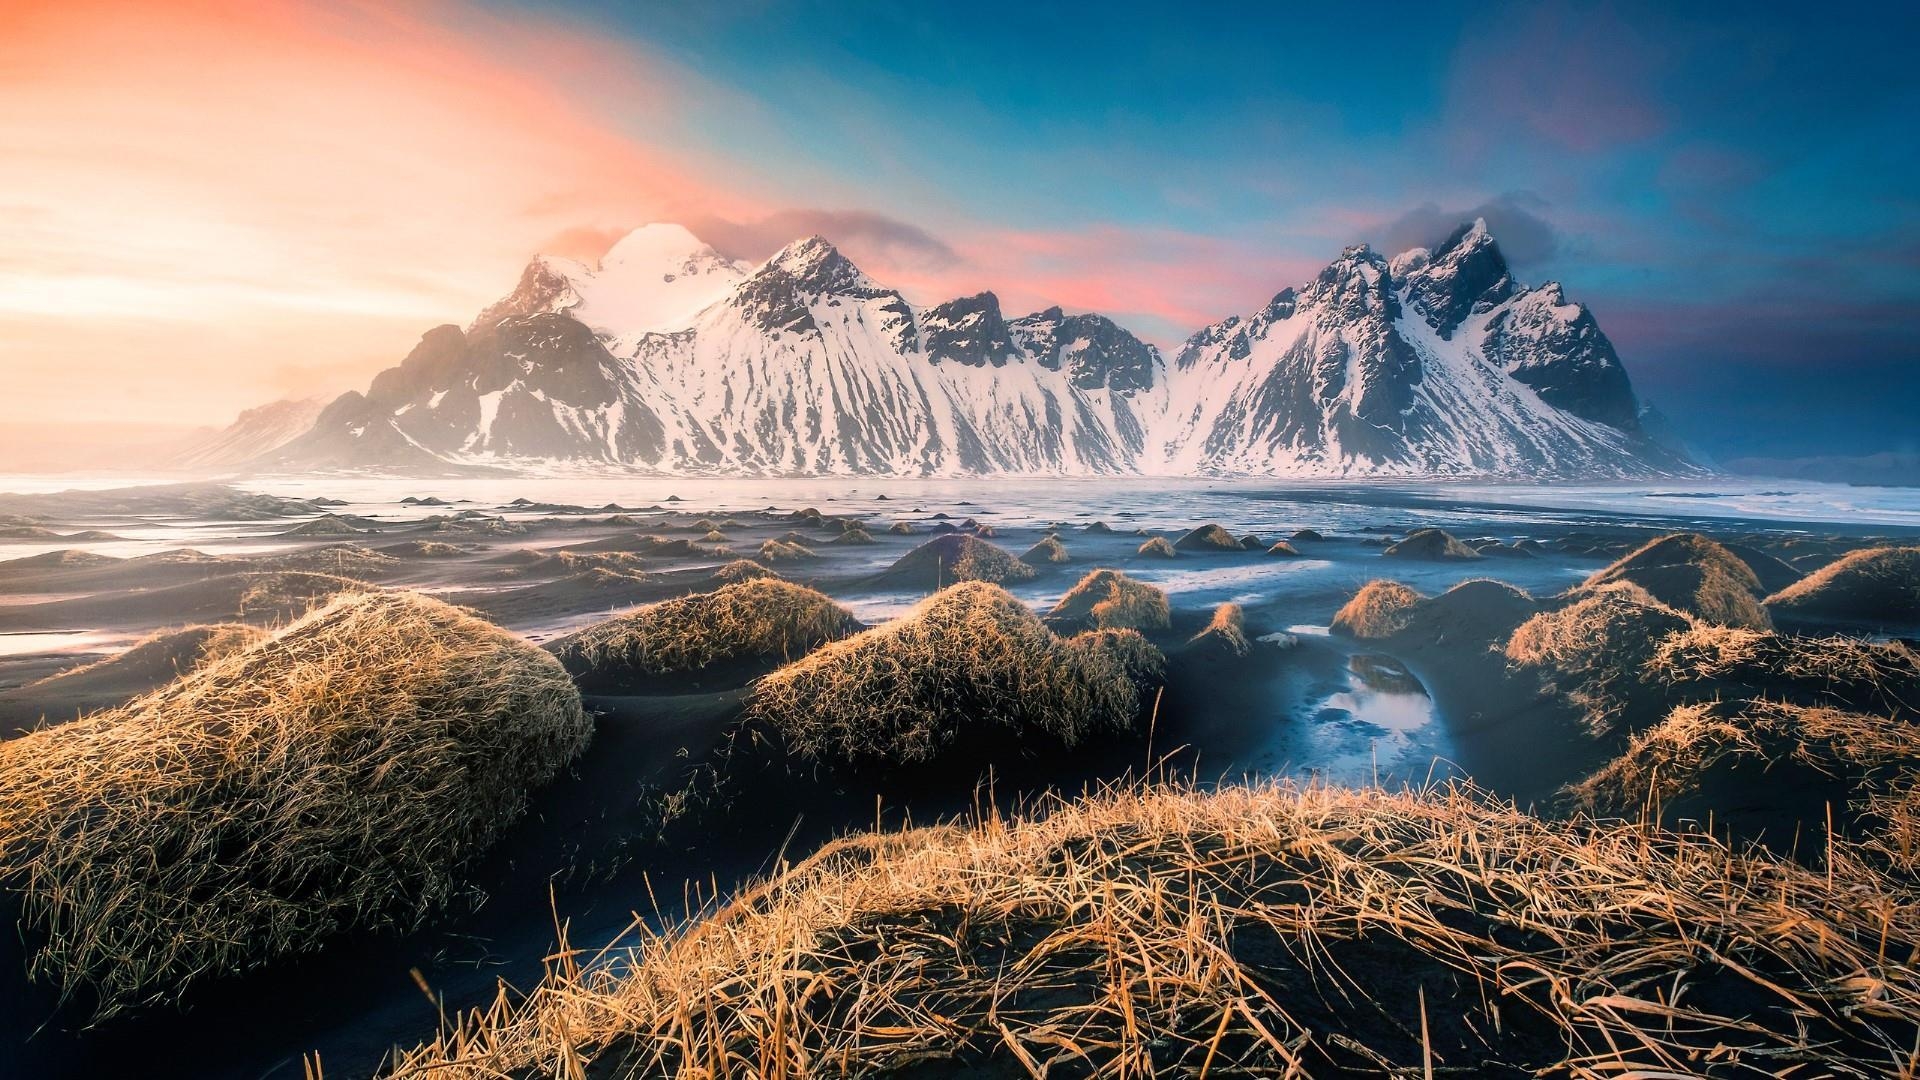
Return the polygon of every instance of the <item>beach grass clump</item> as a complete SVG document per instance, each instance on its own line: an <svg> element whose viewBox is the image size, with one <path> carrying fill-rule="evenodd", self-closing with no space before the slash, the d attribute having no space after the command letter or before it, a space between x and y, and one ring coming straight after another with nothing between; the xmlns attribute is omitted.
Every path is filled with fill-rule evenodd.
<svg viewBox="0 0 1920 1080"><path fill-rule="evenodd" d="M969 582L944 588L899 619L825 647L755 682L748 700L747 717L776 731L792 752L809 761L831 765L899 766L933 762L960 743L976 751L983 740L1043 741L1070 747L1098 733L1130 729L1141 709L1138 689L1121 657L1096 647L1069 645L1002 588L985 582Z"/></svg>
<svg viewBox="0 0 1920 1080"><path fill-rule="evenodd" d="M655 676L697 671L714 664L750 659L793 660L824 644L857 632L862 626L852 614L821 592L782 580L760 579L728 584L713 591L659 602L585 628L550 643L548 649L576 676L642 675Z"/></svg>
<svg viewBox="0 0 1920 1080"><path fill-rule="evenodd" d="M1127 628L1144 631L1165 629L1170 626L1171 610L1165 591L1113 569L1099 569L1087 573L1047 614L1048 621L1062 625L1098 628Z"/></svg>
<svg viewBox="0 0 1920 1080"><path fill-rule="evenodd" d="M797 542L777 539L769 539L761 544L755 557L758 561L767 564L813 560L819 557L811 548Z"/></svg>
<svg viewBox="0 0 1920 1080"><path fill-rule="evenodd" d="M736 559L715 568L709 576L710 581L722 584L769 579L780 579L779 573L760 563L745 559Z"/></svg>
<svg viewBox="0 0 1920 1080"><path fill-rule="evenodd" d="M1436 528L1424 528L1413 532L1403 539L1382 549L1382 556L1423 561L1463 561L1481 558L1480 554L1443 530Z"/></svg>
<svg viewBox="0 0 1920 1080"><path fill-rule="evenodd" d="M590 552L560 551L551 556L561 569L569 573L585 573L598 570L644 577L646 560L637 553L624 551Z"/></svg>
<svg viewBox="0 0 1920 1080"><path fill-rule="evenodd" d="M1567 606L1535 615L1515 629L1503 651L1510 666L1538 674L1547 690L1563 695L1581 710L1591 731L1597 735L1612 731L1635 704L1647 695L1646 670L1664 638L1695 626L1690 616L1664 605L1633 582L1617 581L1588 591L1583 598Z"/></svg>
<svg viewBox="0 0 1920 1080"><path fill-rule="evenodd" d="M1615 582L1631 582L1667 606L1713 624L1766 629L1772 622L1758 600L1763 590L1755 571L1726 547L1700 534L1674 534L1650 541L1585 580L1572 595L1583 595Z"/></svg>
<svg viewBox="0 0 1920 1080"><path fill-rule="evenodd" d="M891 535L913 535L919 531L913 523L903 520L892 523L887 530Z"/></svg>
<svg viewBox="0 0 1920 1080"><path fill-rule="evenodd" d="M1920 547L1877 547L1852 552L1766 598L1767 608L1786 616L1870 624L1920 624Z"/></svg>
<svg viewBox="0 0 1920 1080"><path fill-rule="evenodd" d="M1842 635L1811 637L1712 625L1697 625L1685 631L1669 635L1658 642L1645 668L1649 679L1697 697L1761 697L1843 705L1892 717L1920 720L1920 651L1901 641L1877 641Z"/></svg>
<svg viewBox="0 0 1920 1080"><path fill-rule="evenodd" d="M1171 559L1177 557L1178 553L1173 544L1164 537L1154 536L1142 543L1137 550L1137 554L1144 557L1163 558Z"/></svg>
<svg viewBox="0 0 1920 1080"><path fill-rule="evenodd" d="M1195 528L1183 535L1173 545L1176 550L1183 551L1221 552L1242 550L1242 544L1223 527L1213 522Z"/></svg>
<svg viewBox="0 0 1920 1080"><path fill-rule="evenodd" d="M1020 556L1020 561L1032 566L1055 565L1071 562L1071 557L1066 547L1056 535L1047 535Z"/></svg>
<svg viewBox="0 0 1920 1080"><path fill-rule="evenodd" d="M1465 790L1392 791L1276 785L1112 790L964 822L847 837L664 935L638 922L617 963L578 965L564 942L542 985L477 1011L393 1062L394 1080L488 1080L508 1076L1442 1076L1768 1076L1805 1062L1816 1075L1856 1078L1909 1075L1920 994L1907 959L1920 949L1920 922L1850 863L1827 873L1658 827L1581 819L1550 823Z"/></svg>
<svg viewBox="0 0 1920 1080"><path fill-rule="evenodd" d="M877 542L868 530L858 524L854 524L843 530L838 536L829 541L830 544L843 545L870 545Z"/></svg>
<svg viewBox="0 0 1920 1080"><path fill-rule="evenodd" d="M953 532L936 536L904 555L883 573L883 579L928 588L941 588L957 582L978 581L1000 584L1030 580L1037 574L1034 568L1003 549L985 540L963 533Z"/></svg>
<svg viewBox="0 0 1920 1080"><path fill-rule="evenodd" d="M384 592L341 597L252 647L217 660L125 706L0 744L0 887L18 894L30 976L56 984L66 998L88 998L101 1019L140 1005L176 1001L198 982L310 951L342 931L417 927L457 898L463 869L524 811L529 794L582 750L593 730L571 681L553 657L461 609L410 593Z"/></svg>
<svg viewBox="0 0 1920 1080"><path fill-rule="evenodd" d="M1244 609L1240 604L1228 602L1216 606L1208 624L1193 636L1187 644L1190 649L1203 650L1230 657L1243 657L1251 653L1252 645L1246 633Z"/></svg>
<svg viewBox="0 0 1920 1080"><path fill-rule="evenodd" d="M1406 627L1412 611L1424 598L1409 586L1390 580L1376 579L1363 586L1331 619L1330 628L1333 632L1364 640L1391 637Z"/></svg>
<svg viewBox="0 0 1920 1080"><path fill-rule="evenodd" d="M239 616L282 618L294 616L336 596L365 591L375 587L358 580L337 575L304 571L277 571L249 574L243 578L235 612Z"/></svg>

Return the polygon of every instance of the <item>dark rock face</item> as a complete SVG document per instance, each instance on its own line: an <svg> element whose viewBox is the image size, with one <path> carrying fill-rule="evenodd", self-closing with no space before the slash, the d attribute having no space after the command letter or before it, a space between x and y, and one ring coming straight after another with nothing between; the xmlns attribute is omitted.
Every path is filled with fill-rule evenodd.
<svg viewBox="0 0 1920 1080"><path fill-rule="evenodd" d="M1460 226L1440 247L1433 251L1423 263L1407 275L1408 301L1444 339L1448 339L1468 316L1486 312L1514 294L1515 288L1506 262L1494 240L1481 223Z"/></svg>
<svg viewBox="0 0 1920 1080"><path fill-rule="evenodd" d="M1533 389L1547 403L1578 416L1630 432L1640 431L1640 407L1625 369L1612 344L1584 305L1566 303L1559 283L1549 283L1527 293L1496 314L1487 325L1484 350L1488 358L1503 368L1509 376Z"/></svg>
<svg viewBox="0 0 1920 1080"><path fill-rule="evenodd" d="M935 363L951 362L973 367L1003 366L1017 350L995 293L984 292L974 296L948 301L925 312L921 319L924 352Z"/></svg>
<svg viewBox="0 0 1920 1080"><path fill-rule="evenodd" d="M826 298L885 301L879 308L884 320L883 328L900 351L915 337L915 321L911 308L898 292L876 285L830 243L816 235L790 245L735 290L732 302L743 312L749 325L769 334L819 334L810 301Z"/></svg>
<svg viewBox="0 0 1920 1080"><path fill-rule="evenodd" d="M1059 306L1012 321L1011 328L1015 338L1043 369L1067 371L1074 386L1084 390L1107 389L1125 393L1152 388L1155 353L1150 347L1106 317L1095 314L1066 315Z"/></svg>
<svg viewBox="0 0 1920 1080"><path fill-rule="evenodd" d="M606 461L658 461L664 450L662 425L642 401L634 400L622 367L588 328L564 314L539 313L526 316L505 316L468 335L448 324L431 330L400 365L378 374L366 394L344 394L323 412L311 432L276 452L275 459L292 463L333 459L345 464L444 464L439 455L482 454L500 457ZM625 422L616 430L593 419L621 405Z"/></svg>

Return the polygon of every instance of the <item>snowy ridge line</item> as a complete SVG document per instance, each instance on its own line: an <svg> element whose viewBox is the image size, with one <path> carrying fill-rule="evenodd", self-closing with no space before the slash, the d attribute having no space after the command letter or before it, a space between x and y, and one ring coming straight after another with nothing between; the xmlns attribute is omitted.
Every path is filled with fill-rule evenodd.
<svg viewBox="0 0 1920 1080"><path fill-rule="evenodd" d="M662 474L970 476L1237 475L1629 478L1699 472L1682 454L1657 444L1639 424L1641 407L1614 349L1584 306L1567 301L1557 282L1530 289L1516 284L1484 223L1472 223L1432 250L1416 249L1387 260L1364 246L1349 248L1312 281L1279 293L1262 311L1197 331L1170 359L1105 317L1053 309L1009 319L991 292L922 308L868 276L823 238L804 238L751 270L724 258L679 226L648 225L620 241L597 266L536 257L514 290L466 328L436 327L401 364L327 406L306 430L254 458L259 468L624 468Z"/></svg>

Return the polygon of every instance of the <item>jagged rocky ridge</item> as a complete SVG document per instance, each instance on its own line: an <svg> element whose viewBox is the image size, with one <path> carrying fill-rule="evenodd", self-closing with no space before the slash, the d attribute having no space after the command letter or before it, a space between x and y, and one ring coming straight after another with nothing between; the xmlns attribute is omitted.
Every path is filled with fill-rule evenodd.
<svg viewBox="0 0 1920 1080"><path fill-rule="evenodd" d="M1612 477L1688 471L1692 466L1640 430L1639 405L1618 356L1585 307L1565 301L1558 283L1527 290L1514 282L1493 238L1476 222L1437 247L1386 260L1362 246L1349 249L1309 284L1284 290L1259 312L1204 328L1168 359L1104 316L1049 310L1010 319L991 292L920 308L864 273L822 237L801 239L753 270L724 259L678 226L647 226L621 241L598 266L536 258L515 290L465 329L434 328L401 364L329 405L308 432L259 459L263 467L367 467L413 469L552 463L692 473L950 475L954 474L1545 475Z"/></svg>

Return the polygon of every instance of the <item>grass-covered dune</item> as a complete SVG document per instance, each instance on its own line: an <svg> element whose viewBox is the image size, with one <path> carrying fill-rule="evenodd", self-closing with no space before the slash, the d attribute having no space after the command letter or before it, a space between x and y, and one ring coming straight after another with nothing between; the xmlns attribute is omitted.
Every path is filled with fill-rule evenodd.
<svg viewBox="0 0 1920 1080"><path fill-rule="evenodd" d="M1920 625L1920 547L1882 547L1855 551L1775 593L1766 600L1767 607L1781 617L1872 625L1887 624Z"/></svg>
<svg viewBox="0 0 1920 1080"><path fill-rule="evenodd" d="M458 1022L437 1041L399 1055L390 1075L411 1080L551 1076L632 1077L1455 1076L1911 1076L1920 993L1907 959L1920 950L1920 923L1852 862L1826 873L1642 825L1546 822L1467 793L1231 787L1205 793L1165 788L1095 795L1035 814L844 839L716 911L664 936L646 931L593 963L563 949L544 985Z"/></svg>
<svg viewBox="0 0 1920 1080"><path fill-rule="evenodd" d="M199 981L314 950L335 934L354 929L416 927L455 898L463 869L524 811L529 795L583 748L592 732L576 691L557 660L460 609L416 595L392 592L341 596L257 645L223 656L120 708L0 743L0 889L16 894L33 975L94 1006L99 1018L139 1005L177 999Z"/></svg>
<svg viewBox="0 0 1920 1080"><path fill-rule="evenodd" d="M862 628L852 614L821 592L782 580L763 578L727 584L715 590L656 603L559 638L547 646L570 672L588 682L617 682L702 671L715 665L796 659L823 644L849 636Z"/></svg>
<svg viewBox="0 0 1920 1080"><path fill-rule="evenodd" d="M1033 612L998 585L968 581L940 591L897 620L824 647L756 682L747 702L748 718L777 732L787 747L807 761L832 765L900 766L932 762L961 742L974 751L993 739L1044 740L1069 747L1099 732L1127 730L1135 723L1141 708L1139 688L1164 663L1158 651L1132 630L1091 631L1067 639L1056 635Z"/></svg>

